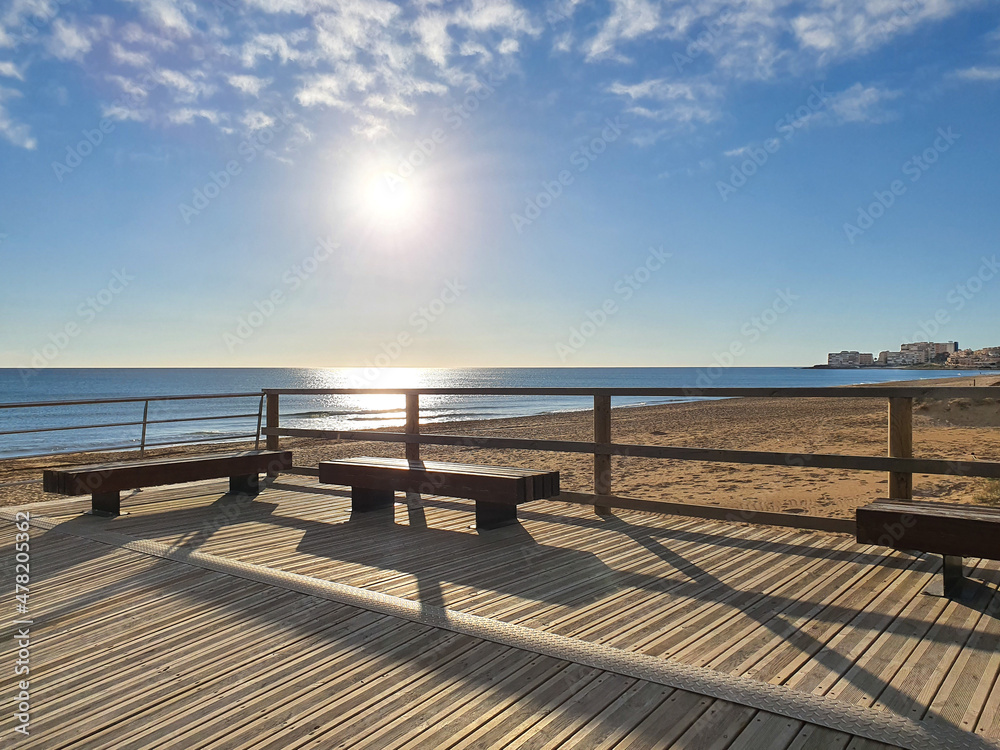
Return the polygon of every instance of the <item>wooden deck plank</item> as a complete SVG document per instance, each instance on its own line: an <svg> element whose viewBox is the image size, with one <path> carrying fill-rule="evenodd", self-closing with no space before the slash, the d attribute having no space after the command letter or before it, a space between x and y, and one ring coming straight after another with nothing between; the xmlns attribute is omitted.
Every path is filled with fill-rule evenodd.
<svg viewBox="0 0 1000 750"><path fill-rule="evenodd" d="M749 656L735 671L754 678L782 685L819 654L825 644L831 641L856 617L858 612L866 610L872 602L876 600L889 581L899 575L901 571L886 565L879 565L861 569L861 578L866 580L865 584L851 588L810 619L806 618L790 621L788 626L793 630L783 638L780 644L765 644L759 653ZM751 667L742 672L743 666L751 663Z"/></svg>
<svg viewBox="0 0 1000 750"><path fill-rule="evenodd" d="M677 690L645 717L614 746L615 750L660 750L674 746L676 742L709 708L715 701L710 698L686 691Z"/></svg>
<svg viewBox="0 0 1000 750"><path fill-rule="evenodd" d="M911 718L922 719L946 676L981 617L975 606L969 607L957 602L945 600L947 603L936 620L916 645L907 660L898 666L897 670L881 689L876 706ZM985 604L985 597L980 596L975 603L981 607Z"/></svg>
<svg viewBox="0 0 1000 750"><path fill-rule="evenodd" d="M984 609L985 613L951 669L931 704L925 720L932 724L942 721L958 726L967 731L974 732L1000 671L1000 616L1000 595L994 591Z"/></svg>
<svg viewBox="0 0 1000 750"><path fill-rule="evenodd" d="M472 682L474 676L499 667L504 656L511 655L512 649L497 644L469 639L465 642L460 638L446 650L441 649L431 658L424 654L416 654L405 667L398 667L391 672L393 679L382 679L370 685L355 685L343 699L328 701L321 707L316 707L282 726L280 730L250 746L260 748L295 750L306 747L321 747L352 746L357 738L363 738L371 732L407 714L409 709L425 700L427 696L451 692L455 687Z"/></svg>
<svg viewBox="0 0 1000 750"><path fill-rule="evenodd" d="M791 675L785 684L803 691L825 694L899 615L919 592L928 576L918 569L907 569L897 576L843 627L805 664Z"/></svg>
<svg viewBox="0 0 1000 750"><path fill-rule="evenodd" d="M590 718L569 737L549 747L609 748L618 744L642 721L669 698L674 690L664 686L640 681L635 683L611 702L599 713Z"/></svg>
<svg viewBox="0 0 1000 750"><path fill-rule="evenodd" d="M375 727L367 716L363 732L355 732L350 738L350 746L354 749L384 750L390 747L404 747L423 735L455 719L456 712L474 702L481 711L488 701L487 694L498 689L514 676L530 668L540 657L531 653L511 649L474 676L444 690L437 686L433 693L423 691L413 696L413 690L408 691L404 698L408 705L384 719ZM456 722L444 730L449 736L461 728ZM434 747L425 735L419 742L425 747ZM324 736L319 741L328 743L332 738ZM465 716L465 723L473 722L472 716ZM483 715L477 711L476 717Z"/></svg>
<svg viewBox="0 0 1000 750"><path fill-rule="evenodd" d="M529 694L536 688L567 668L570 663L545 656L535 656L527 664L496 684L488 686L485 692L468 702L450 706L446 713L428 726L416 726L413 736L401 738L400 750L415 750L419 748L446 748L461 741L479 726L506 712L522 695ZM372 750L383 750L378 744L372 746Z"/></svg>
<svg viewBox="0 0 1000 750"><path fill-rule="evenodd" d="M701 715L691 725L674 743L666 747L688 750L727 750L734 740L747 726L757 712L754 709L725 701L717 700Z"/></svg>
<svg viewBox="0 0 1000 750"><path fill-rule="evenodd" d="M759 750L764 747L770 750L785 750L804 726L803 722L764 712L758 712L744 729L736 737L726 750Z"/></svg>
<svg viewBox="0 0 1000 750"><path fill-rule="evenodd" d="M540 685L536 686L502 714L492 717L451 747L449 750L482 750L486 748L507 747L531 728L537 720L540 711L557 707L603 674L598 670L578 664L571 664Z"/></svg>
<svg viewBox="0 0 1000 750"><path fill-rule="evenodd" d="M469 529L468 508L431 496L421 510L397 506L388 524L348 521L350 498L316 492L308 483L268 488L250 504L227 495L224 481L150 490L125 500L131 515L111 520L77 516L86 500L48 504L68 524L97 528L375 590L554 632L790 685L838 700L874 705L896 714L921 705L929 720L977 728L983 736L1000 739L1000 623L985 612L1000 576L1000 565L984 562L974 572L984 583L978 609L923 595L937 562L894 552L886 556L841 536L622 511L606 520L581 507L549 502L524 506L521 527L493 536ZM41 683L34 697L55 712L36 724L44 742L71 744L82 725L89 747L325 747L324 741L368 747L484 747L508 744L529 746L787 748L866 746L856 738L752 709L356 610L251 583L206 570L64 535L60 559L46 538L59 532L38 532L37 598L31 604L46 622L34 641ZM440 658L420 661L432 643L449 644ZM64 717L86 710L86 719L73 729Z"/></svg>

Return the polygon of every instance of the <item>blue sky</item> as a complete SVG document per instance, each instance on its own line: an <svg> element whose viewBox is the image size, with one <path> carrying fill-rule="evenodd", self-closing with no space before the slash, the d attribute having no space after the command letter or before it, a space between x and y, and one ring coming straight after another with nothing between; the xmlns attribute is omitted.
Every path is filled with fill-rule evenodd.
<svg viewBox="0 0 1000 750"><path fill-rule="evenodd" d="M0 366L394 366L797 365L824 361L827 351L893 349L908 340L954 340L971 347L1000 344L997 183L1000 166L1000 7L975 0L750 0L746 2L483 2L395 4L384 0L265 0L81 2L11 0L0 13Z"/></svg>

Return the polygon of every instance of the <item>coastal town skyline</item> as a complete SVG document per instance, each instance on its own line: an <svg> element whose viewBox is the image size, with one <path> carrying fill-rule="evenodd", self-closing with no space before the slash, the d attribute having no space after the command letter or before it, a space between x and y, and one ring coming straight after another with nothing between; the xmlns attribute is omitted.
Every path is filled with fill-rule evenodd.
<svg viewBox="0 0 1000 750"><path fill-rule="evenodd" d="M920 341L901 343L899 351L882 350L877 355L856 350L846 350L828 353L826 364L817 366L832 368L897 367L927 366L960 369L976 369L983 368L992 369L1000 367L1000 346L961 349L957 341L939 342Z"/></svg>

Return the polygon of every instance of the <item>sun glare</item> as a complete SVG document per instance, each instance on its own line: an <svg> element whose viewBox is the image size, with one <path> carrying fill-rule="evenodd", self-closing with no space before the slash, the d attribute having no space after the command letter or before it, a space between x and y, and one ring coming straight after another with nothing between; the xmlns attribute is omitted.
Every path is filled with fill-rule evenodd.
<svg viewBox="0 0 1000 750"><path fill-rule="evenodd" d="M389 174L381 174L368 180L362 198L364 212L375 225L385 230L393 231L407 228L419 215L419 198L417 189L408 181L404 181Z"/></svg>

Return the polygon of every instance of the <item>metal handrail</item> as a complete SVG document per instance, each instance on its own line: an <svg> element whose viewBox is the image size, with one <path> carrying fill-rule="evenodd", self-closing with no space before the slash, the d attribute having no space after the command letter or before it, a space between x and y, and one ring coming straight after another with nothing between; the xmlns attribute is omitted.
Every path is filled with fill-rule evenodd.
<svg viewBox="0 0 1000 750"><path fill-rule="evenodd" d="M221 415L154 420L145 419L138 421L115 423L108 423L40 428L36 428L24 430L0 431L0 436L71 430L107 428L112 427L162 424L193 421L201 421L240 418L259 417L259 412L242 414ZM148 411L144 411L144 417L148 416Z"/></svg>
<svg viewBox="0 0 1000 750"><path fill-rule="evenodd" d="M0 404L0 409L78 405L163 401L205 399L222 399L260 397L260 391L239 393L157 396L74 400L39 402L20 402Z"/></svg>
<svg viewBox="0 0 1000 750"><path fill-rule="evenodd" d="M134 421L32 428L33 429L0 431L0 436L121 427L141 426L141 435L138 444L104 446L73 450L9 456L7 460L50 457L85 452L108 452L138 449L141 458L147 448L254 438L256 449L260 446L265 398L261 392L243 393L110 398L0 404L0 409L99 405L106 404L143 403L143 417L141 421ZM244 419L256 416L257 424L255 433L230 434L215 436L209 440L202 438L191 440L172 440L167 442L147 443L148 425L228 419ZM157 419L149 420L149 404L153 401L174 401L208 399L231 399L235 398L255 398L259 400L257 412L218 415Z"/></svg>

